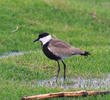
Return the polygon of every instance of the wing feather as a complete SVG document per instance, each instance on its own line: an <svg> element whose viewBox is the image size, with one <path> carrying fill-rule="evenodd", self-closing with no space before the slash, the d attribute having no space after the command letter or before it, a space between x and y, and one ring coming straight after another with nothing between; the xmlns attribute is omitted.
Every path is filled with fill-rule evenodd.
<svg viewBox="0 0 110 100"><path fill-rule="evenodd" d="M80 54L84 52L84 51L81 50L77 48L73 47L66 43L60 40L58 40L52 39L49 44L48 49L57 56L64 57L68 57L74 55Z"/></svg>

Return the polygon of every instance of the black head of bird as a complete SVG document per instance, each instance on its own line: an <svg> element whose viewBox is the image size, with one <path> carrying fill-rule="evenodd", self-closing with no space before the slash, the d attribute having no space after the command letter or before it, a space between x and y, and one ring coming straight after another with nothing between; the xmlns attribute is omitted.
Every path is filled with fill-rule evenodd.
<svg viewBox="0 0 110 100"><path fill-rule="evenodd" d="M45 33L47 32L39 34L38 38L32 42L41 41L42 43L43 45L45 41L49 41L47 40L53 38L48 34L50 33Z"/></svg>

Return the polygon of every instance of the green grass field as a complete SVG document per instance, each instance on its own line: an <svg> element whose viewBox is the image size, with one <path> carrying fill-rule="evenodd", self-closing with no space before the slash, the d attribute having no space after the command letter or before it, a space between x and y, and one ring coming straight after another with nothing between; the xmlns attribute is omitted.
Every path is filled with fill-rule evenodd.
<svg viewBox="0 0 110 100"><path fill-rule="evenodd" d="M57 70L57 63L46 58L41 49L41 43L33 43L33 40L37 38L38 34L41 32L48 32L52 35L54 35L58 38L74 46L90 52L91 56L87 57L79 56L75 56L64 60L67 66L67 78L72 77L76 77L81 76L85 78L100 78L104 76L106 77L110 71L110 24L110 0L99 0L101 1L95 0L0 0L0 100L20 100L23 96L40 94L53 92L68 91L83 90L81 89L92 90L99 90L110 89L109 87L105 88L100 88L96 89L92 88L73 88L69 89L61 88L57 85L55 88L49 87L39 87L37 83L39 80L50 79L56 76ZM75 98L77 100L110 100L110 94L105 96L91 96L83 98ZM12 56L1 58L5 53L9 53L12 52L27 52L22 55ZM61 63L60 79L63 76L63 67ZM59 98L58 100L72 100L74 98ZM53 100L57 100L55 97ZM16 26L18 28L16 31Z"/></svg>

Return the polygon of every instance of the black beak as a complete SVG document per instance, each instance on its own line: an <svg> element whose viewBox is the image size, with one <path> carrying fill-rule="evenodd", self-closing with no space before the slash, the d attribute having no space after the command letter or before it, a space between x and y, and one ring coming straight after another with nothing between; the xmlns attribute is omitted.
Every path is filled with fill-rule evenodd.
<svg viewBox="0 0 110 100"><path fill-rule="evenodd" d="M38 38L33 41L34 42L35 42L39 40L39 38Z"/></svg>

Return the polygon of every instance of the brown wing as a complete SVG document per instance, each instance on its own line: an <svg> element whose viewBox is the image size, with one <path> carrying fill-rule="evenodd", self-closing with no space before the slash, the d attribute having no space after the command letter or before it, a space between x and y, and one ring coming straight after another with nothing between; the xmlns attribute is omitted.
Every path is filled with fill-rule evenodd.
<svg viewBox="0 0 110 100"><path fill-rule="evenodd" d="M72 47L72 55L77 55L80 54L78 55L83 54L86 52L78 48Z"/></svg>
<svg viewBox="0 0 110 100"><path fill-rule="evenodd" d="M67 44L64 42L60 40L56 40L52 39L49 44L48 49L56 55L62 57L67 57L78 54L82 53L82 50L79 49L71 46L68 44Z"/></svg>

